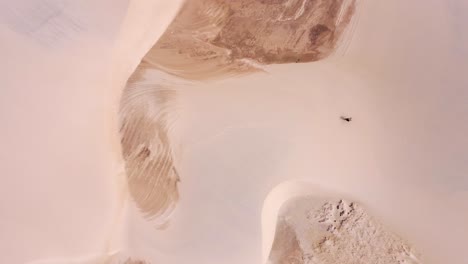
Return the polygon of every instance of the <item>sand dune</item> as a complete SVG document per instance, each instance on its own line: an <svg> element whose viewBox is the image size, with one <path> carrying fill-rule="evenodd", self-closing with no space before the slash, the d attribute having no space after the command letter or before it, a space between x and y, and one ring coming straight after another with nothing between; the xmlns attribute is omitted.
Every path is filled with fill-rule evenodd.
<svg viewBox="0 0 468 264"><path fill-rule="evenodd" d="M170 109L175 107L177 94L170 83L165 86L161 81L159 70L193 81L205 79L220 78L259 70L244 61L249 59L258 65L277 63L291 63L316 61L324 58L333 52L345 28L350 22L355 9L355 2L337 1L312 2L308 1L293 1L294 3L275 3L251 1L236 2L216 1L188 1L162 36L146 55L130 79L123 95L121 113L123 154L126 160L129 190L139 208L150 217L157 217L173 209L178 198L177 183L179 179L168 134Z"/></svg>
<svg viewBox="0 0 468 264"><path fill-rule="evenodd" d="M386 215L382 224L406 233L412 242L400 242L399 236L383 227L374 230L378 237L356 242L361 247L375 243L383 243L378 253L367 250L361 259L350 259L350 263L371 262L378 258L381 263L412 261L410 255L400 257L385 252L401 247L427 248L418 230L409 231L404 227L414 226L403 214L389 216L391 204L396 205L403 211L410 213L414 198L434 200L432 191L401 179L380 171L379 166L389 167L387 160L380 160L374 153L386 156L387 143L377 132L384 134L394 141L398 135L391 136L376 127L387 127L382 118L399 127L408 127L404 120L390 119L408 112L382 112L373 102L384 102L382 90L403 91L420 77L408 74L414 67L412 63L396 67L416 50L417 42L411 35L399 34L400 44L393 42L394 55L387 51L392 49L392 43L385 38L376 41L374 35L385 36L404 25L404 19L391 27L387 8L397 8L399 4L380 6L366 3L361 5L343 3L343 10L353 10L359 14L360 24L345 20L350 30L344 39L331 43L324 37L317 43L309 38L309 46L302 46L292 20L282 19L278 3L247 2L238 6L223 5L219 2L194 2L184 6L164 35L147 54L135 75L147 85L164 82L164 86L154 89L173 90L178 98L172 107L179 125L171 131L179 136L171 143L181 148L178 191L180 199L166 229L149 235L152 225L134 216L129 217L131 244L129 254L168 263L184 263L195 259L202 263L245 263L262 262L261 247L268 248L269 240L276 228L263 228L265 232L260 233L259 213L263 207L263 201L274 186L291 179L307 181L355 195L380 216ZM256 28L250 19L235 20L247 15L242 8L262 8L262 4L269 5L268 12L258 11L256 18L262 14L276 21L258 19L258 31L246 47L235 42ZM436 70L436 60L440 63L449 58L447 52L425 61L428 70ZM416 19L414 15L407 19L417 21L411 25L420 31L437 30L432 25ZM282 57L273 53L263 43L292 49ZM301 6L291 0L290 11L284 11L284 17L295 17ZM422 249L422 258L425 264L441 257ZM390 192L399 189L413 190L403 198L394 198ZM158 253L150 253L151 247L143 243L149 238L162 250ZM383 105L392 110L392 102L399 104L398 97L388 97ZM320 15L304 22L311 29L320 22ZM348 124L340 119L340 115L350 115L354 120ZM427 50L442 47L443 43L434 42ZM278 202L278 206L286 202L292 193L288 191L284 199ZM277 41L269 42L263 38L278 36ZM388 18L379 20L375 14L383 15L386 11ZM219 241L219 228L223 230L222 247ZM290 39L299 39L298 46L292 45ZM391 189L384 185L394 177ZM399 83L392 78L401 72ZM310 15L319 10L309 6ZM382 21L378 32L375 25L376 21ZM189 81L181 86L179 77ZM267 66L274 63L294 65ZM271 253L263 250L263 259ZM136 89L132 78L129 86ZM415 122L412 129L420 130ZM333 252L327 261L333 261ZM436 18L442 13L433 12ZM297 63L315 61L310 64ZM435 211L446 211L440 207Z"/></svg>
<svg viewBox="0 0 468 264"><path fill-rule="evenodd" d="M467 123L468 80L463 71L468 68L467 4L463 1L353 1L261 0L223 1L219 0L173 1L86 1L26 0L0 3L0 47L6 63L1 66L0 91L2 128L0 162L3 175L0 230L1 263L224 263L466 263L465 248L468 236ZM352 117L351 122L343 121L340 116Z"/></svg>

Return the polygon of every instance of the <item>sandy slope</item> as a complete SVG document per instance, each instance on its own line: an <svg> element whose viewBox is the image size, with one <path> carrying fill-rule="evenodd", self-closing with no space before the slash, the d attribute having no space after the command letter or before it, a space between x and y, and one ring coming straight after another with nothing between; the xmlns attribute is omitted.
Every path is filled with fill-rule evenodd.
<svg viewBox="0 0 468 264"><path fill-rule="evenodd" d="M145 52L144 47L154 42L167 26L178 9L178 1L173 1L169 4L156 1L99 1L26 1L3 1L0 5L0 46L4 62L1 67L0 89L1 111L0 164L3 182L0 188L0 233L1 263L95 263L102 260L103 256L123 248L119 234L122 226L123 183L116 178L123 173L118 133L115 124L118 102L123 85L131 72ZM149 35L147 25L154 24L155 19L160 28L154 27ZM138 18L136 12L147 15ZM140 32L133 27L141 28Z"/></svg>

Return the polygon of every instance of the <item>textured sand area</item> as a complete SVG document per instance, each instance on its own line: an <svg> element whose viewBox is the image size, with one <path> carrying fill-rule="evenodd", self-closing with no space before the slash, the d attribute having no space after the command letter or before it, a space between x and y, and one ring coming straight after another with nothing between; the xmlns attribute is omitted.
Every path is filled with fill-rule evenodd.
<svg viewBox="0 0 468 264"><path fill-rule="evenodd" d="M169 135L170 123L169 116L171 112L170 105L175 99L175 92L170 90L159 90L153 86L148 89L139 89L133 92L131 88L126 89L123 95L121 115L122 121L121 131L122 135L122 145L123 155L126 162L129 192L147 218L164 218L164 213L171 211L178 199L177 185L179 178L175 165ZM158 225L164 226L164 219Z"/></svg>
<svg viewBox="0 0 468 264"><path fill-rule="evenodd" d="M352 264L364 263L387 264L414 264L421 263L418 259L418 255L412 246L395 234L389 231L380 223L370 216L362 206L356 203L341 199L326 199L314 197L302 197L289 200L282 208L278 217L276 233L268 263L275 264L285 264L289 263L300 264L331 264L335 263Z"/></svg>
<svg viewBox="0 0 468 264"><path fill-rule="evenodd" d="M200 1L187 1L164 34L146 56L141 67L155 67L181 77L192 79L210 79L228 75L234 75L261 70L261 64L294 63L316 61L325 58L331 54L342 40L342 35L348 27L355 12L356 6L356 0L311 1L305 0L271 1L245 0L237 1L215 0L202 0Z"/></svg>

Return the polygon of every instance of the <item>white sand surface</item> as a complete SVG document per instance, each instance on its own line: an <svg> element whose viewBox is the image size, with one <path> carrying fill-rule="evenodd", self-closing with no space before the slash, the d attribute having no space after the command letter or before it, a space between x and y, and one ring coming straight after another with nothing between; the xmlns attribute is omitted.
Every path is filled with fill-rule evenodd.
<svg viewBox="0 0 468 264"><path fill-rule="evenodd" d="M121 249L122 243L119 238L122 228L122 183L116 180L122 169L118 133L115 124L119 95L128 76L145 52L139 50L144 43L148 46L158 38L177 11L178 5L177 1L168 4L163 1L25 1L1 1L0 6L0 46L3 59L0 82L0 118L2 126L1 133L0 167L2 172L0 211L0 263L77 263L102 261L102 256ZM121 36L128 35L128 19L131 19L131 38L127 41ZM148 26L156 21L160 28L156 27L148 34ZM146 9L146 15L136 20L136 13ZM125 46L127 54L114 52ZM133 27L142 28L139 32ZM121 72L128 72L126 77Z"/></svg>
<svg viewBox="0 0 468 264"><path fill-rule="evenodd" d="M439 1L361 1L352 34L333 56L317 62L265 66L265 72L213 81L185 82L155 70L145 77L157 88L162 84L178 92L171 113L171 148L180 181L177 186L179 197L164 229L145 217L128 192L119 143L117 109L124 84L143 56L163 33L175 15L182 1L73 1L23 1L0 3L0 45L4 61L1 67L0 90L1 110L0 165L2 176L0 211L0 263L106 263L122 263L129 258L154 263L174 264L199 263L266 263L273 243L280 207L296 195L309 196L326 189L330 196L357 202L390 233L402 238L418 251L420 263L466 263L466 246L468 242L468 78L465 73L468 68L468 4L461 0ZM352 123L341 120L340 115L352 116ZM104 258L109 254L116 254L112 260Z"/></svg>

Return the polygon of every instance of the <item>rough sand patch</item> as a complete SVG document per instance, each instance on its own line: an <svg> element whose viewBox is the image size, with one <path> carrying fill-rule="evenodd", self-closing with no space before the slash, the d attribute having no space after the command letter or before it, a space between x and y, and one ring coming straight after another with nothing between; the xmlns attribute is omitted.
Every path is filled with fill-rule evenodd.
<svg viewBox="0 0 468 264"><path fill-rule="evenodd" d="M215 0L203 0L199 1L187 1L175 19L168 28L165 33L147 55L144 60L148 67L154 67L178 76L191 79L206 79L217 78L221 76L242 74L263 70L259 67L255 67L250 61L261 64L298 63L316 61L326 58L335 51L355 12L356 0L311 1L307 0L273 1L245 0L237 1Z"/></svg>
<svg viewBox="0 0 468 264"><path fill-rule="evenodd" d="M287 202L282 208L279 215L275 237L269 259L269 263L274 264L303 264L334 264L338 263L367 264L415 264L420 263L418 254L410 244L389 230L367 213L365 209L359 204L341 199L324 199L307 196L293 199Z"/></svg>

